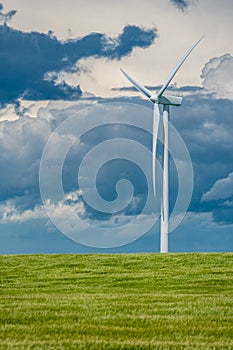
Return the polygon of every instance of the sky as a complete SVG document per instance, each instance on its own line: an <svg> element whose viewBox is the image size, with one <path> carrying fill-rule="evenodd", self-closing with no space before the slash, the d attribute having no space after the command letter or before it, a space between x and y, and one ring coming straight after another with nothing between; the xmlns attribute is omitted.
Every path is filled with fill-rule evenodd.
<svg viewBox="0 0 233 350"><path fill-rule="evenodd" d="M170 132L170 194L171 228L169 249L173 252L211 251L233 251L233 69L232 24L233 0L126 0L122 1L92 0L43 0L36 2L25 0L7 0L0 3L0 222L0 254L59 253L92 253L159 252L159 214L160 210L162 131L160 127L156 165L156 199L153 195L151 167L152 121L152 104L135 90L120 72L121 67L156 94L171 71L190 46L204 34L204 38L184 64L171 83L169 92L183 96L181 107L171 107Z"/></svg>

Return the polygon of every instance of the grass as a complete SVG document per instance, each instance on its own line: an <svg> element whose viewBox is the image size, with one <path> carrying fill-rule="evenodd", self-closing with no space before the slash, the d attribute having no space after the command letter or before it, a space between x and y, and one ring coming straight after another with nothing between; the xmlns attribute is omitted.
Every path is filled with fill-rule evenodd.
<svg viewBox="0 0 233 350"><path fill-rule="evenodd" d="M221 253L219 254L140 254L118 255L36 255L0 256L1 291L0 328L0 350L17 349L23 350L30 349L42 350L79 349L131 349L135 350L160 349L233 349L233 277L233 253Z"/></svg>

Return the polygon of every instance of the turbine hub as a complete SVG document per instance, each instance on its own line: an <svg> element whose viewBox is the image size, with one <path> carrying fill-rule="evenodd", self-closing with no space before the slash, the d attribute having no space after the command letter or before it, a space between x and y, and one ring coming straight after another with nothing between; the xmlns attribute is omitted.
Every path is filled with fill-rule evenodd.
<svg viewBox="0 0 233 350"><path fill-rule="evenodd" d="M150 100L154 103L158 103L158 96L156 95L152 95L150 98Z"/></svg>

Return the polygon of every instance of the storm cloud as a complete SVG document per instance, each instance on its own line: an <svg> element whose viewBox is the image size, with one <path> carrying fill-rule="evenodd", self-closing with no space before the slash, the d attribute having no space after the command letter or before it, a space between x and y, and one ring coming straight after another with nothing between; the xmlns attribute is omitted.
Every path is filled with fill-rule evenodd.
<svg viewBox="0 0 233 350"><path fill-rule="evenodd" d="M76 100L83 94L79 85L72 86L63 81L58 82L56 79L60 71L76 73L78 74L80 69L78 65L78 61L83 58L91 57L100 58L106 58L110 60L119 60L123 57L131 54L134 48L147 48L152 44L157 36L157 32L156 28L148 29L133 25L126 25L117 37L109 37L102 33L91 33L83 37L72 39L65 41L59 40L51 30L47 34L34 31L30 32L25 32L11 28L7 24L7 19L0 27L0 40L1 44L0 57L0 102L2 106L15 102L20 98L28 100ZM16 13L10 12L10 18Z"/></svg>
<svg viewBox="0 0 233 350"><path fill-rule="evenodd" d="M191 0L170 0L178 9L183 11L188 8L188 7L198 1L193 2L195 1Z"/></svg>

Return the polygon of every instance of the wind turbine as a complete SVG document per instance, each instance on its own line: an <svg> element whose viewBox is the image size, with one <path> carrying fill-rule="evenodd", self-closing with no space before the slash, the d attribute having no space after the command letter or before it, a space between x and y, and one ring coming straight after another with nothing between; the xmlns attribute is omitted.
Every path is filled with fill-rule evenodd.
<svg viewBox="0 0 233 350"><path fill-rule="evenodd" d="M141 92L154 104L153 115L153 122L152 161L152 178L154 195L156 194L155 177L155 166L156 154L157 140L160 118L159 104L163 105L162 119L164 140L163 145L163 166L162 189L161 210L160 233L160 252L164 253L168 252L169 219L169 106L180 106L182 102L182 97L178 96L164 94L164 93L175 75L181 66L200 41L204 38L204 34L185 54L175 67L168 77L165 83L157 94L152 94L151 91L139 83L122 69L121 70L127 79Z"/></svg>

